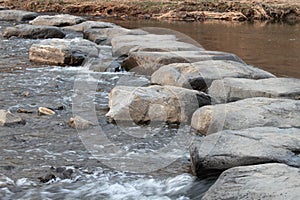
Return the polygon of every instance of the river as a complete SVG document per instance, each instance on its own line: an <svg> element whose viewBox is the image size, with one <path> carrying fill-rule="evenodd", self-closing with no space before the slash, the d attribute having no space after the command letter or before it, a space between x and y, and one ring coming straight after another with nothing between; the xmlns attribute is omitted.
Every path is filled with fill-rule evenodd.
<svg viewBox="0 0 300 200"><path fill-rule="evenodd" d="M143 173L134 173L124 172L105 165L98 160L87 149L79 133L67 125L72 114L72 100L77 93L73 82L83 80L87 81L91 79L97 87L93 97L92 104L99 123L111 139L119 143L126 143L125 147L131 150L148 150L168 138L176 128L168 127L162 129L164 134L157 133L160 137L154 140L128 140L116 126L107 123L104 116L107 111L107 95L121 77L132 76L126 73L101 73L93 72L81 67L65 67L41 65L30 63L28 59L28 48L39 40L21 39L14 38L9 40L0 37L0 108L16 113L22 109L29 113L17 113L26 120L26 124L0 128L0 199L164 199L199 199L214 182L217 176L213 174L200 178L190 175L188 155L177 161L170 166L155 172ZM116 22L120 24L129 27L159 26L173 29L186 34L198 41L205 49L227 51L237 54L247 62L270 71L280 76L300 77L298 69L300 47L299 42L299 25L294 26L278 24L263 25L210 23L173 23L145 21L141 22ZM37 109L41 106L52 108L57 113L53 116L38 116ZM13 26L13 23L0 21L0 32L6 27ZM135 166L144 167L141 163L136 162ZM69 38L77 36L70 33ZM82 102L83 106L90 102ZM103 155L107 160L111 157Z"/></svg>

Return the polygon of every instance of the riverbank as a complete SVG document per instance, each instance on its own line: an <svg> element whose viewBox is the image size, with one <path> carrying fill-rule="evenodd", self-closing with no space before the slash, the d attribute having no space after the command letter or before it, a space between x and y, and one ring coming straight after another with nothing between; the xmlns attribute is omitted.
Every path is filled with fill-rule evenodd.
<svg viewBox="0 0 300 200"><path fill-rule="evenodd" d="M39 12L44 12L65 13L79 15L88 15L106 17L113 17L125 19L133 18L152 19L166 20L189 21L221 20L232 21L251 21L258 20L285 21L295 23L300 21L300 2L296 0L270 0L264 1L260 0L248 1L245 0L241 1L205 0L194 1L186 0L168 0L140 1L136 0L132 1L118 1L114 0L110 1L102 1L98 0L94 1L90 0L80 2L72 0L53 0L37 1L27 0L23 1L11 0L0 0L0 6L12 9L22 9Z"/></svg>

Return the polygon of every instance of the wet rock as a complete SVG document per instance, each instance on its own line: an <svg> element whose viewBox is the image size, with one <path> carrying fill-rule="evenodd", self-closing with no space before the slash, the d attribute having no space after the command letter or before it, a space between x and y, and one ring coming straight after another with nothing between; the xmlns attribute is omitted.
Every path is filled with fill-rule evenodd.
<svg viewBox="0 0 300 200"><path fill-rule="evenodd" d="M61 38L65 37L65 35L59 28L52 26L36 26L32 25L22 24L23 25L18 25L14 27L9 27L4 30L3 35L4 37L9 38L14 36L17 37L24 38L37 39L42 38L40 39L51 38Z"/></svg>
<svg viewBox="0 0 300 200"><path fill-rule="evenodd" d="M195 129L200 133L206 135L217 132L221 130L237 130L256 127L262 127L269 126L286 128L291 127L300 127L300 101L287 99L274 99L268 98L258 97L256 98L251 98L225 104L219 104L215 105L207 106L200 108L193 114L192 119L191 126Z"/></svg>
<svg viewBox="0 0 300 200"><path fill-rule="evenodd" d="M54 115L55 113L53 110L45 107L39 107L38 110L38 114L41 115Z"/></svg>
<svg viewBox="0 0 300 200"><path fill-rule="evenodd" d="M33 113L34 111L24 109L20 108L16 110L18 111L16 112L21 113Z"/></svg>
<svg viewBox="0 0 300 200"><path fill-rule="evenodd" d="M164 35L148 34L146 35L126 35L115 37L111 41L113 54L114 56L127 55L128 55L130 51L151 51L157 52L180 51L193 51L204 50L191 44L183 42L179 42L174 35Z"/></svg>
<svg viewBox="0 0 300 200"><path fill-rule="evenodd" d="M214 99L216 103L222 103L240 100L245 98L258 97L281 98L300 99L300 79L290 78L272 78L259 80L241 79L231 78L227 78L223 80L214 81L209 89L209 93Z"/></svg>
<svg viewBox="0 0 300 200"><path fill-rule="evenodd" d="M31 20L37 17L38 15L38 14L34 12L30 12L21 10L0 10L0 20L15 21L20 21L18 22L24 21Z"/></svg>
<svg viewBox="0 0 300 200"><path fill-rule="evenodd" d="M30 21L30 24L34 25L38 25L55 26L61 27L64 26L69 26L73 25L78 24L85 21L85 19L81 17L71 15L67 14L61 14L57 15L53 15L53 16L48 15L44 15L36 17L34 20Z"/></svg>
<svg viewBox="0 0 300 200"><path fill-rule="evenodd" d="M124 35L144 35L148 34L148 33L142 30L136 29L128 29L121 27L115 27L113 28L93 28L89 29L84 32L84 38L92 41L98 44L107 45L111 45L111 41L113 37ZM120 55L115 55L118 56Z"/></svg>
<svg viewBox="0 0 300 200"><path fill-rule="evenodd" d="M70 65L77 66L82 64L84 60L88 57L98 57L99 51L98 47L96 44L84 39L77 38L73 39L50 39L44 40L37 44L33 44L29 50L29 57L30 61L40 63L56 65Z"/></svg>
<svg viewBox="0 0 300 200"><path fill-rule="evenodd" d="M41 181L39 182L46 183L52 180L56 180L56 176L54 174L50 173L51 174L48 174L43 177L39 177L37 178Z"/></svg>
<svg viewBox="0 0 300 200"><path fill-rule="evenodd" d="M244 63L240 58L233 54L223 52L211 51L206 51L181 51L159 52L147 52L143 51L135 52L130 52L128 58L123 61L122 66L127 70L133 71L138 73L143 74L151 75L154 71L158 70L161 66L170 64L175 63L191 63L200 61L215 60L230 60L242 63Z"/></svg>
<svg viewBox="0 0 300 200"><path fill-rule="evenodd" d="M0 126L12 126L16 124L25 124L25 121L20 117L14 114L13 114L9 111L4 110L0 110Z"/></svg>
<svg viewBox="0 0 300 200"><path fill-rule="evenodd" d="M84 63L83 67L85 67L96 72L118 72L125 71L122 67L121 65L121 61L118 60L118 58L108 58L104 59L100 58L90 58Z"/></svg>
<svg viewBox="0 0 300 200"><path fill-rule="evenodd" d="M158 121L174 123L181 122L188 122L190 119L193 112L201 106L210 104L210 98L205 94L197 91L171 86L158 86L140 87L118 86L109 93L109 111L106 115L110 120L119 121L131 121L139 124L148 123L151 121Z"/></svg>
<svg viewBox="0 0 300 200"><path fill-rule="evenodd" d="M71 117L69 121L69 126L75 129L79 129L82 130L87 129L92 126L95 126L95 124L87 120L86 120L79 116L74 116L76 117Z"/></svg>
<svg viewBox="0 0 300 200"><path fill-rule="evenodd" d="M199 176L209 170L224 170L233 167L246 165L276 162L284 163L293 166L300 166L300 157L296 152L300 152L300 128L291 128L283 129L272 127L258 127L256 128L238 130L225 130L200 138L199 141L194 141L190 147L190 151L192 166L192 171Z"/></svg>
<svg viewBox="0 0 300 200"><path fill-rule="evenodd" d="M267 72L254 67L237 62L233 61L219 60L207 60L209 61L204 61L192 63L176 63L164 66L163 66L153 73L151 77L151 82L155 84L166 85L170 85L204 91L209 87L214 80L222 79L226 77L251 78L259 79L260 78L267 78L274 77L273 75ZM222 84L219 89L222 89Z"/></svg>
<svg viewBox="0 0 300 200"><path fill-rule="evenodd" d="M272 200L295 199L299 199L300 195L300 172L299 168L290 167L284 164L273 163L271 164L267 164L248 166L238 167L232 168L222 173L221 175L215 183L206 193L202 199L205 200L218 199L222 200L229 199L261 199Z"/></svg>
<svg viewBox="0 0 300 200"><path fill-rule="evenodd" d="M0 173L0 188L6 187L12 185L14 185L14 181L8 177L3 174Z"/></svg>
<svg viewBox="0 0 300 200"><path fill-rule="evenodd" d="M102 29L118 27L118 26L112 23L107 22L93 21L86 21L75 25L69 26L64 27L63 29L76 31L79 32L84 32L88 30L89 29Z"/></svg>
<svg viewBox="0 0 300 200"><path fill-rule="evenodd" d="M21 96L28 97L31 95L29 91L25 91L21 94L23 95Z"/></svg>

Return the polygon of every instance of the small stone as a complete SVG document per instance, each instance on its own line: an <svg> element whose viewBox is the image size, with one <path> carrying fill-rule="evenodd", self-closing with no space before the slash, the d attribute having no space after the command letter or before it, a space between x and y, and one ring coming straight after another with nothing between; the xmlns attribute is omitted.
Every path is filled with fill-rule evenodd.
<svg viewBox="0 0 300 200"><path fill-rule="evenodd" d="M39 107L38 110L39 115L53 115L56 113L54 111L48 108L44 107Z"/></svg>
<svg viewBox="0 0 300 200"><path fill-rule="evenodd" d="M20 108L16 111L19 113L33 113L33 111L28 110Z"/></svg>
<svg viewBox="0 0 300 200"><path fill-rule="evenodd" d="M86 129L90 127L90 126L94 126L95 124L87 120L86 120L79 116L74 116L76 117L71 117L69 121L70 128L71 127L75 129Z"/></svg>
<svg viewBox="0 0 300 200"><path fill-rule="evenodd" d="M10 111L2 110L0 110L0 126L9 126L17 124L25 124L25 121L20 117L11 113Z"/></svg>
<svg viewBox="0 0 300 200"><path fill-rule="evenodd" d="M27 97L29 97L30 96L30 92L28 91L24 91L22 94L22 96Z"/></svg>

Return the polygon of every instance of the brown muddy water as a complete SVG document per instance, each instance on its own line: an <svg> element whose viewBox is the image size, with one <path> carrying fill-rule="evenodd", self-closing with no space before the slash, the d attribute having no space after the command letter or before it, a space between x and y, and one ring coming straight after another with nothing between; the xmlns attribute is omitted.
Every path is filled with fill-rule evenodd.
<svg viewBox="0 0 300 200"><path fill-rule="evenodd" d="M300 78L300 24L291 25L286 23L246 23L224 22L195 22L191 23L185 22L148 21L134 21L108 20L122 26L129 28L160 27L171 29L187 35L196 41L207 50L218 51L223 51L233 53L237 55L245 61L246 63L270 72L277 76L284 77L289 77Z"/></svg>

